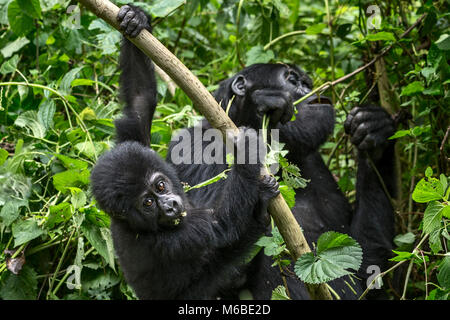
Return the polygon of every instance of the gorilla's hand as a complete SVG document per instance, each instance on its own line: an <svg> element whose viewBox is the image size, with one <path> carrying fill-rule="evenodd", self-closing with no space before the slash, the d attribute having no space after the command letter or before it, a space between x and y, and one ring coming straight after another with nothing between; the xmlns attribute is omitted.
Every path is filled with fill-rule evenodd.
<svg viewBox="0 0 450 320"><path fill-rule="evenodd" d="M356 107L350 111L344 124L345 132L351 136L351 142L364 154L366 150L373 160L378 160L382 155L384 150L390 141L386 139L395 133L395 124L392 118L383 108L372 105L367 106Z"/></svg>
<svg viewBox="0 0 450 320"><path fill-rule="evenodd" d="M125 5L121 7L117 16L117 20L120 24L121 31L122 29L125 35L133 38L137 36L143 28L150 29L149 20L147 16L143 10L139 8L129 4L130 5Z"/></svg>
<svg viewBox="0 0 450 320"><path fill-rule="evenodd" d="M276 179L271 175L264 175L260 177L259 184L259 209L257 212L257 219L261 221L264 225L268 225L270 222L270 217L267 210L269 200L272 199L280 194L279 185Z"/></svg>
<svg viewBox="0 0 450 320"><path fill-rule="evenodd" d="M266 113L270 118L270 123L275 126L279 121L283 124L287 123L292 117L294 112L293 100L291 95L287 91L268 89L259 89L252 92L251 97L253 103L257 106L256 111L258 116L261 117Z"/></svg>

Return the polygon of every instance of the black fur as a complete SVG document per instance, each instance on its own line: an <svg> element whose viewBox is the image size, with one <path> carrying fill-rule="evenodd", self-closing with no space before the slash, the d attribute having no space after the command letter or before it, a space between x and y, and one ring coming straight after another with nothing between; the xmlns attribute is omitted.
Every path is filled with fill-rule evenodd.
<svg viewBox="0 0 450 320"><path fill-rule="evenodd" d="M136 50L120 62L124 72L121 78L121 88L126 103L122 118L116 122L117 136L117 146L100 157L92 172L91 179L92 190L99 207L111 215L111 229L115 250L126 279L140 299L212 299L226 295L229 291L242 285L245 280L244 260L252 245L266 230L268 218L267 211L267 202L279 193L278 185L273 177L260 178L261 159L256 156L257 164L234 164L225 181L220 182L221 190L211 201L202 203L190 193L185 194L177 172L171 164L167 163L155 152L149 148L151 119L156 105L154 76L151 62ZM257 138L255 130L242 129L234 143L237 152L245 152L247 159L252 156L248 139ZM134 15L130 13L130 7L122 7L119 14L133 21ZM143 68L136 74L128 68L135 63L148 67L149 73ZM129 45L128 40L124 40L124 53ZM156 190L157 184L162 182L161 190ZM144 14L136 14L143 21Z"/></svg>
<svg viewBox="0 0 450 320"><path fill-rule="evenodd" d="M394 233L393 209L370 162L369 157L378 170L391 196L395 196L393 143L386 140L395 130L392 119L384 110L375 106L364 106L353 109L344 125L358 151L358 166L356 192L356 207L352 208L340 190L334 178L317 150L333 131L335 120L334 109L327 98L312 96L297 107L296 121L287 122L292 116L292 103L310 91L312 87L312 81L303 71L293 65L275 64L257 64L246 68L234 76L222 82L214 95L224 109L229 107L229 115L238 126L246 126L257 129L261 128L262 114L270 114L271 126L280 130L280 138L289 151L288 159L299 167L304 178L312 180L306 188L296 190L296 204L292 210L304 231L310 245L317 240L321 233L331 230L350 234L363 246L363 264L358 273L361 281L354 282L347 278L335 280L330 284L343 299L355 299L365 287L367 265L378 265L382 270L386 268L391 251ZM140 99L133 110L147 121L153 115L156 91L153 79L153 68L143 59L129 59L129 57L143 57L142 53L128 41L124 41L121 53L122 74L126 76L126 85L122 76L121 86L127 88L124 94L126 100ZM283 283L278 268L271 266L272 260L261 253L252 262L246 285L256 299L269 299L274 288ZM174 168L180 180L193 185L212 177L225 169L225 164L175 164ZM195 206L215 207L227 187L227 183L223 181L192 191L190 201ZM291 277L287 277L289 291L293 299L308 299L309 295L300 281ZM243 184L237 192L253 192L252 184ZM175 138L169 149L167 162L171 162L170 155L179 138ZM203 131L211 127L205 119L200 126ZM249 239L243 238L238 245L248 245ZM356 295L351 291L345 281L355 289ZM141 84L138 94L133 91L138 87L134 84ZM150 111L141 111L148 106L154 106ZM142 12L137 8L133 7L134 12ZM189 127L190 134L195 129ZM230 222L229 228L236 224Z"/></svg>

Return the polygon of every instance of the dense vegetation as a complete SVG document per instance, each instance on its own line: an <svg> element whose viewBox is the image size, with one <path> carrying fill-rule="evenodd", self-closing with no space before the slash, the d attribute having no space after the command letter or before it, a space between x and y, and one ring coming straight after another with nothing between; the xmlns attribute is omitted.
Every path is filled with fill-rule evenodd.
<svg viewBox="0 0 450 320"><path fill-rule="evenodd" d="M247 65L259 62L278 62L295 63L312 75L315 89L330 81L336 82L323 93L333 98L338 120L333 135L322 147L323 156L345 194L354 201L356 168L352 146L342 126L346 115L355 105L374 99L393 114L400 124L396 133L400 195L392 200L396 214L396 248L391 268L382 279L391 299L447 299L450 292L450 213L449 196L450 140L449 136L450 102L450 4L446 1L384 1L212 0L155 0L148 3L134 2L154 15L154 35L182 60L212 92L218 83ZM120 111L121 104L118 95L118 52L121 34L71 0L0 0L0 299L135 299L134 295L125 282L114 256L107 215L98 209L89 189L90 170L100 154L112 146L114 130L113 121ZM172 85L158 78L159 105L153 126L152 147L164 156L173 131L181 127L191 125L201 116L193 110L189 100L181 90L172 91ZM283 241L276 233L273 238L261 239L266 252L282 262ZM337 80L364 66L362 72ZM274 296L281 299L284 295L281 287ZM377 62L369 64L379 53L383 55ZM122 5L129 1L119 0L115 4Z"/></svg>

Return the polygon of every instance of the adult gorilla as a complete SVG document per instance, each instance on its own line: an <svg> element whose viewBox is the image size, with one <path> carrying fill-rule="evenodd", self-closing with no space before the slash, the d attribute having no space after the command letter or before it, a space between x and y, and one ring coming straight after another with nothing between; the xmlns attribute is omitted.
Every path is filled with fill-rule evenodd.
<svg viewBox="0 0 450 320"><path fill-rule="evenodd" d="M296 107L298 111L295 121L288 122L292 115L293 102L312 90L312 81L307 75L295 66L280 64L259 64L250 66L223 82L215 93L215 98L225 108L229 107L229 115L236 125L260 129L263 115L268 114L271 120L271 127L279 129L280 140L286 144L288 160L299 167L304 178L311 180L305 189L296 189L296 202L292 211L301 226L310 245L324 232L331 230L349 234L359 242L363 249L363 263L358 274L361 281L355 283L347 278L332 280L331 285L343 299L357 298L365 286L365 280L368 276L367 267L374 264L384 270L391 252L394 233L393 209L376 172L371 165L375 165L390 194L394 196L394 143L386 139L395 132L394 123L390 116L380 107L370 105L356 108L351 111L345 123L345 129L358 151L358 165L356 189L356 207L352 208L340 190L318 151L319 147L333 131L335 120L334 110L328 98L311 97ZM156 94L154 73L151 61L129 41L124 39L121 50L121 88L123 97L129 105L134 105L136 110L144 110L135 115L150 123L156 104ZM272 259L260 253L253 261L248 274L247 285L255 299L269 299L274 288L283 283L279 270L271 267ZM226 169L227 164L207 164L203 163L185 164L176 164L177 173L181 181L194 185L212 177ZM128 5L121 8L118 19L126 35L135 36L144 28L150 30L149 18L141 9ZM191 197L195 206L211 207L220 196L222 183L218 182L203 188L193 190ZM288 287L292 299L309 299L308 294L302 283L293 277L287 277ZM171 163L171 152L179 140L175 138L170 146L167 161ZM212 127L205 120L198 126L204 131ZM134 133L131 125L123 135ZM357 295L350 289L349 284L353 287ZM194 129L189 127L190 137ZM208 145L202 141L204 149Z"/></svg>

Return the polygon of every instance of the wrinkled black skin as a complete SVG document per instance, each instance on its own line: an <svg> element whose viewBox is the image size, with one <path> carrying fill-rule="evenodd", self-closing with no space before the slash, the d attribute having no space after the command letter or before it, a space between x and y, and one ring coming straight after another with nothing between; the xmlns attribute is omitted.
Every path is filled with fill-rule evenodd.
<svg viewBox="0 0 450 320"><path fill-rule="evenodd" d="M296 203L292 211L304 231L306 238L311 246L323 232L332 230L349 234L359 242L363 249L363 263L357 275L362 280L354 282L347 278L334 280L330 284L343 299L356 299L365 288L366 278L371 275L366 273L368 265L378 265L383 271L386 267L393 247L394 225L393 209L368 158L369 156L380 174L391 196L395 196L394 143L386 139L395 131L394 123L388 113L378 106L369 105L353 108L345 123L345 130L358 151L358 161L356 192L356 204L354 209L342 193L318 151L320 146L333 131L335 120L334 108L327 99L319 100L314 96L297 106L296 121L285 122L291 118L292 103L310 91L313 83L306 74L295 66L279 64L256 64L248 67L229 79L222 81L214 96L225 110L234 94L234 99L229 111L230 118L239 126L248 126L256 129L261 128L262 113L269 113L272 126L280 130L280 140L286 144L288 160L299 167L304 178L311 180L305 189L296 189ZM121 49L122 77L127 80L125 99L139 99L140 106L154 106L154 100L140 99L149 94L156 95L155 85L145 85L154 74L148 59L133 45L125 39ZM270 299L272 290L283 283L278 268L271 267L271 258L260 253L252 262L245 286L252 292L254 299ZM175 169L181 181L194 185L223 171L224 166L217 164L176 164ZM192 203L213 206L214 200L222 195L224 186L222 182L193 191ZM306 289L300 281L288 275L287 280L292 299L310 299ZM149 28L148 19L138 18L138 28ZM171 162L170 155L179 138L175 138L170 146L167 161ZM201 125L204 129L211 128L205 119ZM348 287L344 280L354 288L356 295ZM141 9L133 8L141 18ZM140 83L139 90L135 87L130 83ZM293 73L295 80L288 77ZM249 192L249 184L244 191Z"/></svg>
<svg viewBox="0 0 450 320"><path fill-rule="evenodd" d="M123 74L121 80L121 88L125 101L123 116L116 121L117 145L110 151L100 157L91 174L92 191L100 208L111 216L111 228L114 248L127 281L140 299L212 299L229 296L229 292L241 286L246 278L244 260L254 242L265 233L270 219L267 212L267 202L279 194L277 181L268 175L260 179L261 161L249 146L249 138L258 139L253 129L243 129L233 142L236 152L245 152L247 159L254 155L257 162L253 164L234 164L226 180L221 183L221 189L211 201L197 205L197 199L190 193L184 193L176 168L162 159L158 154L149 148L151 119L156 105L153 71L145 75L146 79L141 80L130 75L127 59L122 59ZM150 61L145 61L136 50L132 56L153 70ZM164 184L163 190L157 189L160 181ZM186 217L182 215L183 210L187 212ZM153 90L147 91L149 85Z"/></svg>

